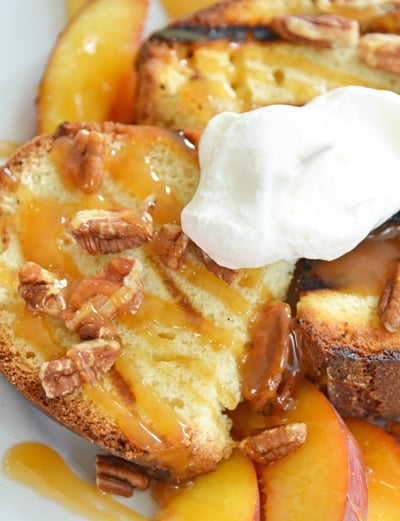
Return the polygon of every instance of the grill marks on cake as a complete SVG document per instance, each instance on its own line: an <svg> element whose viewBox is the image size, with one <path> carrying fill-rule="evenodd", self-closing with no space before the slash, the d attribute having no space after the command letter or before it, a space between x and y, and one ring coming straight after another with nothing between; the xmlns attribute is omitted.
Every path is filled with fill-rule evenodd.
<svg viewBox="0 0 400 521"><path fill-rule="evenodd" d="M177 42L175 41L186 42L209 41L220 39L227 39L233 42L244 41L251 39L262 42L265 41L274 41L279 39L280 37L276 32L264 24L254 25L233 25L225 24L219 27L207 26L200 24L187 24L179 23L163 29L156 32L151 36L151 40Z"/></svg>

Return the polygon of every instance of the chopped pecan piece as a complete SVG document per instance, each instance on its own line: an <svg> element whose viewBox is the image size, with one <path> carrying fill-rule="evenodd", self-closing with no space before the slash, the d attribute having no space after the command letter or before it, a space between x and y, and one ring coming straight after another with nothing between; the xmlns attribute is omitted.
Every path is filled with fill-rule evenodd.
<svg viewBox="0 0 400 521"><path fill-rule="evenodd" d="M291 42L298 44L310 45L316 47L337 48L354 47L358 44L359 38L359 25L357 21L342 16L336 15L325 14L317 16L307 15L288 15L275 15L271 21L271 26L273 30L285 39Z"/></svg>
<svg viewBox="0 0 400 521"><path fill-rule="evenodd" d="M274 462L289 454L298 448L306 441L307 435L307 427L305 423L295 423L287 424L264 430L257 434L249 436L240 442L239 446L241 450L257 463L266 464Z"/></svg>
<svg viewBox="0 0 400 521"><path fill-rule="evenodd" d="M109 210L100 209L79 211L71 220L67 226L67 228L75 239L81 248L91 255L115 253L118 253L131 248L136 248L149 241L153 234L153 221L151 215L146 211L135 211L128 208L119 208L121 209Z"/></svg>
<svg viewBox="0 0 400 521"><path fill-rule="evenodd" d="M49 399L72 392L83 383L93 384L98 378L112 367L121 349L120 340L111 323L112 319L123 311L136 312L142 301L144 292L140 274L141 265L135 258L119 257L111 260L103 269L86 279L73 283L68 287L50 272L45 270L35 263L28 263L21 269L19 292L33 311L46 313L64 320L66 327L78 334L83 341L70 348L63 357L43 364L38 374L44 390Z"/></svg>
<svg viewBox="0 0 400 521"><path fill-rule="evenodd" d="M140 275L141 265L137 259L126 257L119 257L113 259L101 270L92 276L72 285L67 297L67 309L63 314L66 325L69 329L87 338L88 327L108 330L108 323L119 314L126 311L133 313L140 307L144 294L144 289Z"/></svg>
<svg viewBox="0 0 400 521"><path fill-rule="evenodd" d="M98 489L102 492L128 497L132 496L135 489L143 491L149 487L150 482L148 476L141 472L137 465L131 462L115 456L101 455L96 455L96 484Z"/></svg>
<svg viewBox="0 0 400 521"><path fill-rule="evenodd" d="M19 294L25 301L28 307L35 313L39 313L43 312L52 316L59 316L66 308L65 295L67 284L67 280L57 278L56 275L33 262L26 262L22 267L19 273L19 285L18 290Z"/></svg>
<svg viewBox="0 0 400 521"><path fill-rule="evenodd" d="M96 193L100 187L103 179L103 166L106 149L106 145L105 140L101 133L84 129L80 129L77 133L72 142L67 158L65 168L67 176L69 176L77 187L85 193L90 194Z"/></svg>
<svg viewBox="0 0 400 521"><path fill-rule="evenodd" d="M96 339L83 342L77 344L66 352L65 356L52 361L43 363L39 372L39 376L44 390L48 398L53 398L70 393L84 383L93 384L103 374L109 371L120 353L121 346L118 340L112 340Z"/></svg>
<svg viewBox="0 0 400 521"><path fill-rule="evenodd" d="M377 313L383 325L388 332L393 333L399 330L400 326L400 260L396 265L391 277L387 281L378 301Z"/></svg>
<svg viewBox="0 0 400 521"><path fill-rule="evenodd" d="M394 34L369 33L363 36L360 40L358 49L359 51L359 59L371 67L379 69L389 73L400 74L400 35Z"/></svg>
<svg viewBox="0 0 400 521"><path fill-rule="evenodd" d="M224 267L219 265L204 252L201 248L194 244L195 253L197 257L205 266L209 271L213 273L219 278L223 280L228 284L232 284L239 276L239 271Z"/></svg>
<svg viewBox="0 0 400 521"><path fill-rule="evenodd" d="M161 259L164 264L169 268L176 270L183 266L184 259L190 240L188 236L184 233L179 225L170 224L166 224L161 226L160 230L156 233L153 244L153 248L155 252Z"/></svg>

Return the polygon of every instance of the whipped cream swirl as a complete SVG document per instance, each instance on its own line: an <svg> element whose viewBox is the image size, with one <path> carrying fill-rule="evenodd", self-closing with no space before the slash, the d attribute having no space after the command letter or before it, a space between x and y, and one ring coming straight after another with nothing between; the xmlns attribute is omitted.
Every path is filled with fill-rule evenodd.
<svg viewBox="0 0 400 521"><path fill-rule="evenodd" d="M343 87L319 96L304 106L273 105L242 114L222 113L211 119L202 136L199 148L201 175L198 187L192 199L182 211L182 228L187 235L220 265L231 268L254 268L281 260L293 261L300 258L332 260L353 249L372 230L400 209L400 96L392 92L361 87Z"/></svg>

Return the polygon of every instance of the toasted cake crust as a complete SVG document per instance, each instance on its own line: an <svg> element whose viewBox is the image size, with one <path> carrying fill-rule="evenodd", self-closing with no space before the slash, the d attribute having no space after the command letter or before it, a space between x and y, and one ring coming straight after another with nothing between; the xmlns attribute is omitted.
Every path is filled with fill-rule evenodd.
<svg viewBox="0 0 400 521"><path fill-rule="evenodd" d="M360 417L392 419L400 416L400 384L398 376L400 369L400 332L397 328L390 331L385 326L379 311L380 297L396 266L400 249L398 220L394 218L373 233L351 252L334 261L301 261L296 277L299 294L296 317L301 345L310 379L326 393L339 412L345 417Z"/></svg>
<svg viewBox="0 0 400 521"><path fill-rule="evenodd" d="M328 323L319 309L321 295L314 295L308 303L306 298L300 305L297 316L303 353L306 360L308 377L328 396L331 402L343 417L394 419L400 415L399 397L400 389L398 374L400 369L399 335L392 336L382 328L379 323L371 324L366 317L363 322L357 323L347 320L351 312L332 317ZM343 295L330 295L333 301L336 297L344 299ZM313 309L307 309L310 304Z"/></svg>

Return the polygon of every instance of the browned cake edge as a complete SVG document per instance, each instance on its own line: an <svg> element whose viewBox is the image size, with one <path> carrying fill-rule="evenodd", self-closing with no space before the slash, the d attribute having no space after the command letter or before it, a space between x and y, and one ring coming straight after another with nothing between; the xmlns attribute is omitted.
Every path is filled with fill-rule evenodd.
<svg viewBox="0 0 400 521"><path fill-rule="evenodd" d="M306 310L300 304L296 319L300 341L308 376L328 397L331 402L342 416L347 417L393 419L400 415L400 341L399 336L388 333L376 320L365 317L364 321L354 323L350 317L339 315L335 318L331 317L327 320L317 308L311 308L309 303Z"/></svg>

